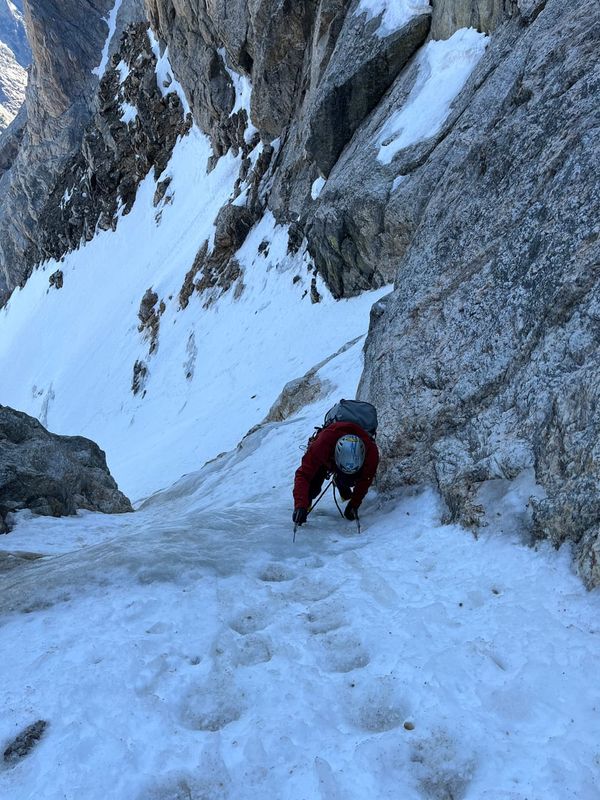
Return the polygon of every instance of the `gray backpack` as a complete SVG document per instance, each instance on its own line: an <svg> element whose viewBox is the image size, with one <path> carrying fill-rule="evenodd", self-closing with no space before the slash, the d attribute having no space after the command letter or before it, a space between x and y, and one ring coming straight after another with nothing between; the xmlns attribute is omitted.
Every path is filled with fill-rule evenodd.
<svg viewBox="0 0 600 800"><path fill-rule="evenodd" d="M378 425L377 412L374 406L368 402L342 399L326 413L323 428L335 422L351 422L356 424L366 431L370 436L375 437Z"/></svg>

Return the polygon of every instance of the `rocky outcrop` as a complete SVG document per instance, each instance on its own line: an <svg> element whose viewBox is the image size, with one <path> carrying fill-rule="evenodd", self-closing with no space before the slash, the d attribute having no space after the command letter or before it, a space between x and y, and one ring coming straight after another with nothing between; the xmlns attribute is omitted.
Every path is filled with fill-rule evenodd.
<svg viewBox="0 0 600 800"><path fill-rule="evenodd" d="M420 14L409 20L405 26L385 37L379 35L377 19L368 19L366 14L356 16L356 9L351 9L346 18L326 68L308 108L301 117L308 130L304 148L322 176L327 177L356 130L374 108L408 61L425 39L430 25L429 13Z"/></svg>
<svg viewBox="0 0 600 800"><path fill-rule="evenodd" d="M82 437L68 437L51 434L35 419L5 406L0 406L0 529L5 533L8 528L7 515L13 512L28 509L39 515L58 516L74 514L79 508L106 513L120 513L133 511L130 502L119 490L107 467L105 455L95 443Z"/></svg>
<svg viewBox="0 0 600 800"><path fill-rule="evenodd" d="M10 768L27 756L37 745L44 734L48 726L48 722L44 720L39 720L27 727L12 741L8 744L3 753L3 760Z"/></svg>
<svg viewBox="0 0 600 800"><path fill-rule="evenodd" d="M23 3L19 0L14 1L12 0L0 0L0 40L13 54L16 61L21 67L25 68L31 63L31 52L27 38L23 16Z"/></svg>
<svg viewBox="0 0 600 800"><path fill-rule="evenodd" d="M315 12L316 0L286 0L282 2L235 0L221 0L199 4L186 0L146 0L150 22L162 40L167 43L172 65L187 94L195 119L211 137L217 156L239 143L240 116L246 118L246 110L233 112L236 99L233 71L244 78L252 78L251 118L267 142L276 139L289 122L296 106L305 51Z"/></svg>
<svg viewBox="0 0 600 800"><path fill-rule="evenodd" d="M98 66L108 29L105 20L114 4L112 0L92 0L83 4L75 0L33 0L25 6L25 21L32 52L32 62L27 92L27 121L18 154L11 166L0 179L0 305L13 288L25 279L31 267L31 253L36 253L37 238L41 230L39 216L67 162L80 147L83 130L88 123L94 107L98 76L94 71ZM115 44L122 29L122 21L143 13L142 0L125 0L119 14Z"/></svg>
<svg viewBox="0 0 600 800"><path fill-rule="evenodd" d="M403 177L389 201L400 243L395 291L373 309L360 396L377 403L380 415L383 487L436 482L448 504L448 518L475 525L483 521L475 495L484 480L513 477L531 466L547 498L534 501L533 533L558 545L569 538L576 544L579 568L588 586L600 583L599 541L600 505L600 361L600 248L598 224L600 155L596 98L600 90L600 70L597 51L600 10L593 0L570 3L548 0L499 29L457 109L460 121L451 119L436 140L399 153L391 165Z"/></svg>
<svg viewBox="0 0 600 800"><path fill-rule="evenodd" d="M435 40L441 40L449 38L454 32L462 28L474 28L489 35L505 20L518 12L517 0L434 0L432 13L431 38Z"/></svg>
<svg viewBox="0 0 600 800"><path fill-rule="evenodd" d="M152 49L145 22L129 25L123 34L120 46L100 83L98 95L98 108L84 132L77 152L67 163L63 172L56 180L48 199L39 212L40 228L35 242L31 243L26 252L27 270L44 258L58 258L93 237L97 230L116 229L119 213L126 214L132 209L139 184L152 169L158 181L169 160L177 138L189 129L192 120L185 119L181 101L176 93L162 93L156 79L156 57Z"/></svg>
<svg viewBox="0 0 600 800"><path fill-rule="evenodd" d="M26 67L30 64L31 55L25 31L21 3L15 4L6 0L0 0L0 132L5 129L17 114L24 101L27 78Z"/></svg>

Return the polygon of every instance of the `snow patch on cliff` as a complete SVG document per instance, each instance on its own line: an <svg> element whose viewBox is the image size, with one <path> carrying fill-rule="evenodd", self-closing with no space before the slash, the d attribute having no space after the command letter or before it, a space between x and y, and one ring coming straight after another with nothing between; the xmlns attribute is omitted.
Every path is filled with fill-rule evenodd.
<svg viewBox="0 0 600 800"><path fill-rule="evenodd" d="M428 0L360 0L355 12L356 16L366 13L368 19L380 18L379 26L375 34L383 39L403 27L414 17L422 14L431 13L431 8Z"/></svg>
<svg viewBox="0 0 600 800"><path fill-rule="evenodd" d="M169 59L169 50L167 46L162 54L160 44L153 31L149 27L148 35L152 50L157 60L156 70L157 80L157 84L163 97L170 93L175 92L180 99L184 113L187 115L191 110L183 87L175 77L174 72Z"/></svg>
<svg viewBox="0 0 600 800"><path fill-rule="evenodd" d="M408 147L433 136L440 131L450 112L451 106L484 53L489 41L488 37L471 28L458 30L448 40L428 42L419 52L416 58L418 69L417 79L404 105L393 113L384 125L376 141L377 157L381 164L389 164L397 153Z"/></svg>
<svg viewBox="0 0 600 800"><path fill-rule="evenodd" d="M113 7L104 21L105 21L108 27L108 33L102 51L100 63L92 72L100 78L104 77L108 63L110 46L115 33L118 14L123 0L116 0Z"/></svg>

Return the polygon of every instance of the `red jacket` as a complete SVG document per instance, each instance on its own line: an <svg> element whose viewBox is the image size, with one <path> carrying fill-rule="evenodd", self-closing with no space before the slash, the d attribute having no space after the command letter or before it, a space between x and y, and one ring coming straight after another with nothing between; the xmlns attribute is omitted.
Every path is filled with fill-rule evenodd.
<svg viewBox="0 0 600 800"><path fill-rule="evenodd" d="M365 445L365 460L363 466L359 472L352 476L355 482L350 503L356 509L360 506L375 476L379 460L379 452L374 440L358 425L348 422L336 422L323 429L310 444L295 475L294 490L294 502L295 508L310 508L309 489L311 483L321 470L323 478L325 472L334 473L337 469L334 458L335 452L335 446L339 438L348 434L354 434L360 437Z"/></svg>

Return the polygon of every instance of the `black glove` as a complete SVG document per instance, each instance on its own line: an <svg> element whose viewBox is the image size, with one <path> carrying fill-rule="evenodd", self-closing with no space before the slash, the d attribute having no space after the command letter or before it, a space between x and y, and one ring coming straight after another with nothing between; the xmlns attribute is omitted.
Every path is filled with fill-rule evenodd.
<svg viewBox="0 0 600 800"><path fill-rule="evenodd" d="M294 510L292 517L294 523L300 526L307 522L307 515L308 514L307 509L303 508L298 508Z"/></svg>
<svg viewBox="0 0 600 800"><path fill-rule="evenodd" d="M351 503L348 503L345 509L344 513L344 517L348 520L352 521L358 519L358 510L351 505Z"/></svg>

